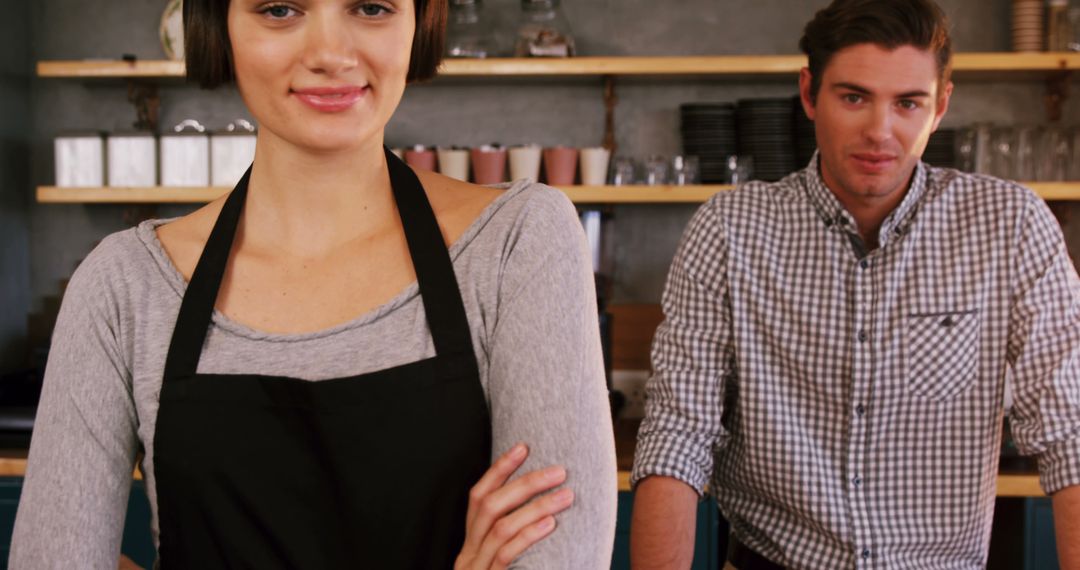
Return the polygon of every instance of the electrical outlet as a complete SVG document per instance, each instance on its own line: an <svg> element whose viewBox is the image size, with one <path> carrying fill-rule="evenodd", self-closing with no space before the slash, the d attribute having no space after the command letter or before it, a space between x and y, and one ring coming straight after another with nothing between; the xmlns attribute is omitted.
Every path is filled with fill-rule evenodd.
<svg viewBox="0 0 1080 570"><path fill-rule="evenodd" d="M614 370L612 374L612 385L613 389L622 393L625 398L625 404L620 414L620 418L627 419L639 419L645 416L645 386L651 374L649 370Z"/></svg>

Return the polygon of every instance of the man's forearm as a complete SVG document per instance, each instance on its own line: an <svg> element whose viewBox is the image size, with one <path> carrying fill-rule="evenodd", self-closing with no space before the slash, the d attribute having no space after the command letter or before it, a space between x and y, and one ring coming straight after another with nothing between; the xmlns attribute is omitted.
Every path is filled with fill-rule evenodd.
<svg viewBox="0 0 1080 570"><path fill-rule="evenodd" d="M1063 569L1073 569L1080 568L1080 485L1074 485L1061 490L1052 496L1059 565Z"/></svg>
<svg viewBox="0 0 1080 570"><path fill-rule="evenodd" d="M634 570L686 569L690 567L693 558L698 496L696 491L684 482L669 477L653 476L640 481L635 490L631 529L631 565Z"/></svg>

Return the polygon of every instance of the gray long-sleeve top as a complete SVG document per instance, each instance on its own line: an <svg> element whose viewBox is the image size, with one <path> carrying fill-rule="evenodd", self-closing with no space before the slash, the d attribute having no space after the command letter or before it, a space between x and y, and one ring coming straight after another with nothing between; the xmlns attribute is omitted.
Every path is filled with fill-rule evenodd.
<svg viewBox="0 0 1080 570"><path fill-rule="evenodd" d="M582 230L572 204L557 190L523 181L513 185L494 201L450 249L472 331L474 345L492 420L494 457L523 440L532 452L519 474L552 464L565 465L576 500L572 508L557 517L558 529L517 561L516 568L608 568L613 542L617 494L614 443L605 388L593 280ZM153 515L152 528L158 540L153 438L165 357L186 283L157 240L155 228L166 221L153 220L106 238L86 259L71 278L56 327L13 537L10 565L13 569L116 568L133 468L139 451ZM366 373L434 356L434 350L415 283L386 304L350 322L316 333L286 335L257 332L215 312L198 369L200 373L276 375L315 381Z"/></svg>

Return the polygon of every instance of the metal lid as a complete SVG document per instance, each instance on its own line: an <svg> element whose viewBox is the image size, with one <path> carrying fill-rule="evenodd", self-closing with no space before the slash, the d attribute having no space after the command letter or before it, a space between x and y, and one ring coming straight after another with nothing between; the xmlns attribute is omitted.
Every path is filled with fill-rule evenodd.
<svg viewBox="0 0 1080 570"><path fill-rule="evenodd" d="M194 119L187 119L182 121L172 128L171 131L162 135L163 137L186 136L206 136L206 127Z"/></svg>
<svg viewBox="0 0 1080 570"><path fill-rule="evenodd" d="M482 0L449 0L450 7L461 7L479 5L482 3Z"/></svg>
<svg viewBox="0 0 1080 570"><path fill-rule="evenodd" d="M252 136L256 134L257 130L256 126L245 119L237 119L230 123L224 129L213 131L212 136Z"/></svg>

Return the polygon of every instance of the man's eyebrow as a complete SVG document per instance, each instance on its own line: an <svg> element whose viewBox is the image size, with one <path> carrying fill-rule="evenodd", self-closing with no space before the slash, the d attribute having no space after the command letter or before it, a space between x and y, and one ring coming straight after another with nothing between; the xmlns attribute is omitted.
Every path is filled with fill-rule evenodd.
<svg viewBox="0 0 1080 570"><path fill-rule="evenodd" d="M856 84L844 82L839 82L831 85L831 89L836 90L844 90L853 91L857 93L868 95L873 93L868 89Z"/></svg>
<svg viewBox="0 0 1080 570"><path fill-rule="evenodd" d="M864 87L856 84L844 82L837 82L830 87L835 90L838 89L846 90L865 95L871 95L872 91ZM899 94L896 98L900 99L917 98L922 98L931 97L930 93L924 90L914 90Z"/></svg>

